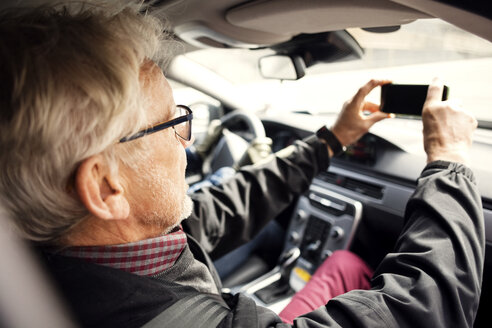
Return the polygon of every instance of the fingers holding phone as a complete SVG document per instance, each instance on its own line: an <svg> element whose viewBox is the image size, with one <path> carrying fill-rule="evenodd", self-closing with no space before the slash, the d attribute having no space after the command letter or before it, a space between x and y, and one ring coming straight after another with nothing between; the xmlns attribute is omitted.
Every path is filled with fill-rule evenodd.
<svg viewBox="0 0 492 328"><path fill-rule="evenodd" d="M378 105L365 100L366 97L374 88L391 82L388 80L371 80L361 87L353 97L343 105L343 107L332 129L332 131L343 146L349 145L355 142L366 133L373 124L391 116L389 114L380 112ZM365 115L368 111L370 115Z"/></svg>
<svg viewBox="0 0 492 328"><path fill-rule="evenodd" d="M442 101L442 91L444 87L441 82L435 79L429 87L428 90L422 113L424 144L424 148L427 154L427 162L439 160L458 162L465 164L469 164L469 152L472 142L472 135L477 126L477 121L473 115L462 108L458 102L450 101Z"/></svg>
<svg viewBox="0 0 492 328"><path fill-rule="evenodd" d="M372 80L361 88L353 98L345 104L332 130L343 145L350 144L362 136L372 124L393 114L418 117L422 116L424 139L424 148L427 154L427 162L439 160L458 162L468 165L473 132L477 126L477 122L472 114L464 110L458 102L451 100L447 100L449 89L436 79L429 85L404 85L392 84L387 80ZM381 106L365 101L365 96L377 86L381 86ZM363 111L373 113L368 116L363 115Z"/></svg>

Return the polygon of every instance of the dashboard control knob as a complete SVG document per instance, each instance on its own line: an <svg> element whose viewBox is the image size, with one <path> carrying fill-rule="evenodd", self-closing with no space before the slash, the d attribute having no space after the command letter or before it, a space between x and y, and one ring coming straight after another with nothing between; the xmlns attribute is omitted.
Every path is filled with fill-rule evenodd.
<svg viewBox="0 0 492 328"><path fill-rule="evenodd" d="M296 231L292 231L289 236L289 240L291 243L296 244L300 241L300 236L298 232Z"/></svg>
<svg viewBox="0 0 492 328"><path fill-rule="evenodd" d="M339 240L343 238L345 233L343 229L341 227L337 226L336 226L332 228L331 231L330 235L332 239L337 240Z"/></svg>
<svg viewBox="0 0 492 328"><path fill-rule="evenodd" d="M297 213L297 217L298 221L303 221L307 220L307 219L309 216L307 212L301 209L299 209Z"/></svg>
<svg viewBox="0 0 492 328"><path fill-rule="evenodd" d="M327 249L323 251L322 254L322 256L321 254L323 260L327 258L333 254L334 253L330 250Z"/></svg>

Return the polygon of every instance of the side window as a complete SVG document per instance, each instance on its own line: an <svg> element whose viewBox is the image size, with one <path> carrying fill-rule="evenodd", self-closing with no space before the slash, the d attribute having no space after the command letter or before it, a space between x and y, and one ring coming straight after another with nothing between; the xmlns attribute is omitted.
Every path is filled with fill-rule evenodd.
<svg viewBox="0 0 492 328"><path fill-rule="evenodd" d="M173 90L174 99L176 104L183 104L189 106L193 112L193 132L197 143L200 143L205 135L210 121L219 118L223 115L223 107L219 101L193 88L184 85L170 79L169 81Z"/></svg>

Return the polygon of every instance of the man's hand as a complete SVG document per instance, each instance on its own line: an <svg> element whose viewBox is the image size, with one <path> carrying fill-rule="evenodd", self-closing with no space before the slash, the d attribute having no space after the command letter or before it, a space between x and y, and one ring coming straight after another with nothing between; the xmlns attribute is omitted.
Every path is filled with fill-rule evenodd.
<svg viewBox="0 0 492 328"><path fill-rule="evenodd" d="M472 114L466 111L457 104L449 101L441 101L443 86L436 78L429 87L427 97L423 109L422 117L423 123L424 147L427 154L427 162L441 160L468 164L469 160L469 152L472 142L472 134L477 126L477 121Z"/></svg>
<svg viewBox="0 0 492 328"><path fill-rule="evenodd" d="M365 101L365 98L374 88L392 82L388 80L371 80L359 89L353 98L345 103L339 115L335 124L331 129L342 145L345 146L352 144L361 138L369 129L375 123L386 118L390 117L390 114L384 113L379 111L379 105ZM371 115L365 115L364 112L371 112Z"/></svg>

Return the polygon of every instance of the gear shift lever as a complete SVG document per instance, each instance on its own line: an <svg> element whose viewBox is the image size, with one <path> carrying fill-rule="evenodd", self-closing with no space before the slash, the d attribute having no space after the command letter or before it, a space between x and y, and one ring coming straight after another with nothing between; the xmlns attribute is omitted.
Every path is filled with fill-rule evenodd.
<svg viewBox="0 0 492 328"><path fill-rule="evenodd" d="M285 294L289 288L288 282L289 276L289 272L295 264L301 253L299 248L295 247L283 253L280 257L277 266L272 271L240 287L236 292L240 292L250 294L252 294L262 289L266 290L265 294L269 299ZM279 290L278 283L285 288ZM268 286L275 287L268 290ZM262 299L265 303L269 303L263 299Z"/></svg>
<svg viewBox="0 0 492 328"><path fill-rule="evenodd" d="M288 274L299 257L300 257L301 253L300 249L298 247L294 247L283 253L280 257L278 265L282 274L282 277L285 278L289 276Z"/></svg>

